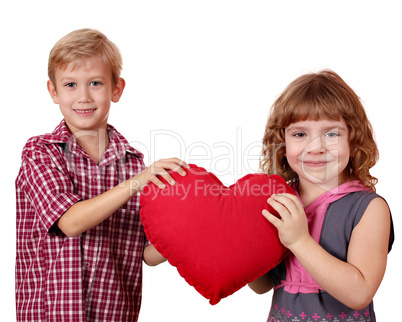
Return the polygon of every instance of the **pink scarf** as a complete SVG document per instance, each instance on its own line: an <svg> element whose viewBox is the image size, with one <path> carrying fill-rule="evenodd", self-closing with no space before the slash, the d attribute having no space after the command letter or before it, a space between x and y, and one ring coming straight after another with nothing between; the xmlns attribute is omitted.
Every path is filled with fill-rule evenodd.
<svg viewBox="0 0 402 322"><path fill-rule="evenodd" d="M363 191L372 191L366 187L359 181L348 181L330 191L326 192L315 200L308 206L304 208L308 220L309 232L315 241L319 242L323 223L327 209L329 204L339 199L352 192ZM276 286L275 289L285 286L285 291L291 293L318 293L321 288L304 268L296 257L292 253L285 259L286 269L286 281L282 280L280 285ZM294 187L296 195L300 198L296 187Z"/></svg>

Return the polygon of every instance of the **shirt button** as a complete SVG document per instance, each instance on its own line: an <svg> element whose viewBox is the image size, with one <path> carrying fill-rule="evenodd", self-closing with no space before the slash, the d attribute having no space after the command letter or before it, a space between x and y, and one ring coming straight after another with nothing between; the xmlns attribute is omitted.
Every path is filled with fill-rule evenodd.
<svg viewBox="0 0 402 322"><path fill-rule="evenodd" d="M90 263L88 262L86 262L85 265L86 267L90 267Z"/></svg>
<svg viewBox="0 0 402 322"><path fill-rule="evenodd" d="M97 180L97 178L95 177L91 180L94 182L98 181Z"/></svg>

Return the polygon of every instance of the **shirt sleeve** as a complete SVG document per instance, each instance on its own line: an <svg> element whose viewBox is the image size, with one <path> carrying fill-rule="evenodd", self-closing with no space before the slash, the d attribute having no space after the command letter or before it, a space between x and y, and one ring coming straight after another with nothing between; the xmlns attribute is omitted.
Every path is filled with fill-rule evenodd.
<svg viewBox="0 0 402 322"><path fill-rule="evenodd" d="M24 149L23 153L21 170L16 183L23 191L30 204L35 210L36 214L47 231L49 232L59 218L73 205L82 199L74 192L74 186L69 175L61 154L55 145L37 145L32 149Z"/></svg>

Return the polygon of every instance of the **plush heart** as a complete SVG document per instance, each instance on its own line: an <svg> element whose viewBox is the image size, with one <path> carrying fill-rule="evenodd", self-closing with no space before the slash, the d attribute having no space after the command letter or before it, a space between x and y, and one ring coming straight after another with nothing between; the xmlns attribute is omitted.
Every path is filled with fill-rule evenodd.
<svg viewBox="0 0 402 322"><path fill-rule="evenodd" d="M267 203L268 196L275 193L294 193L281 177L275 175L269 176L265 174L248 174L229 187L224 186L215 175L191 164L186 176L182 177L174 172L169 172L176 181L175 185L166 184L166 189L159 189L155 184L150 184L144 188L140 198L141 208L140 213L145 232L149 240L162 255L177 269L181 276L213 305L218 303L221 299L230 295L267 272L282 261L287 252L279 240L276 228L261 215L262 209L267 209L272 213L276 213Z"/></svg>

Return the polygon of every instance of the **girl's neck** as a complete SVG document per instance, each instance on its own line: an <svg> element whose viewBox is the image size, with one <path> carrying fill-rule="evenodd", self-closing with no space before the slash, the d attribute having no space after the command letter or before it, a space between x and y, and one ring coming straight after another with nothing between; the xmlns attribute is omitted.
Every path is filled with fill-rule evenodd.
<svg viewBox="0 0 402 322"><path fill-rule="evenodd" d="M324 185L317 183L306 181L302 179L299 181L298 192L303 204L307 207L319 197L325 193L332 190L342 184L346 180L342 180L340 177L332 182L328 183Z"/></svg>

